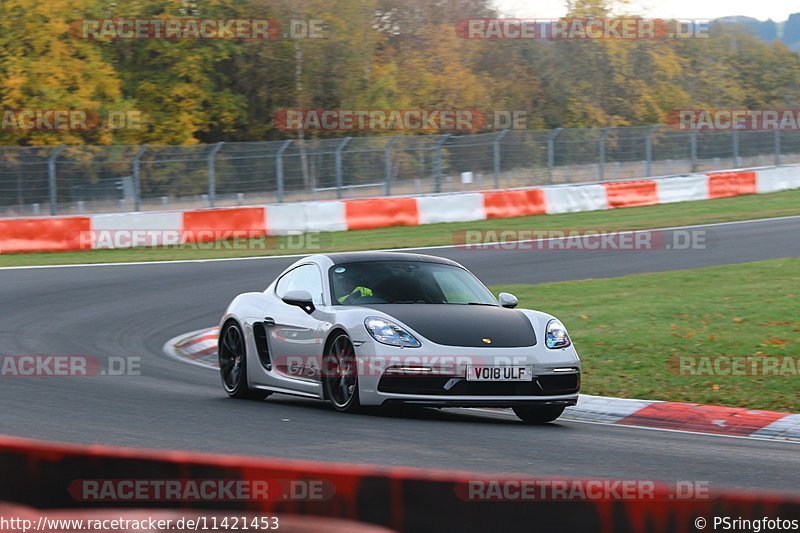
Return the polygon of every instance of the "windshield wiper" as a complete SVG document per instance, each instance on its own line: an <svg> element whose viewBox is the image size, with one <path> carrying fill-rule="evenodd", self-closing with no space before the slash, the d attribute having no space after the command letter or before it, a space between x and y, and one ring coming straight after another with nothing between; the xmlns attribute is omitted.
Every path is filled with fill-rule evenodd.
<svg viewBox="0 0 800 533"><path fill-rule="evenodd" d="M491 306L496 307L497 305L498 304L479 302L469 302L465 305L487 306Z"/></svg>

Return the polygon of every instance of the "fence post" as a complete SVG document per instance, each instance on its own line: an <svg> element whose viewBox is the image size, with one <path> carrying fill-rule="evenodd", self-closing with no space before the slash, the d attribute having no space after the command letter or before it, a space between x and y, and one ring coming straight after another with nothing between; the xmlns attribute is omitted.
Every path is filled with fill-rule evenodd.
<svg viewBox="0 0 800 533"><path fill-rule="evenodd" d="M500 149L500 141L509 133L509 129L503 129L498 135L494 141L493 145L494 181L494 186L497 190L499 187L499 175L501 170Z"/></svg>
<svg viewBox="0 0 800 533"><path fill-rule="evenodd" d="M293 139L289 139L282 144L276 155L276 194L278 203L283 203L284 199L284 178L283 155L292 143Z"/></svg>
<svg viewBox="0 0 800 533"><path fill-rule="evenodd" d="M549 176L549 183L553 185L554 179L554 159L555 155L554 150L554 144L556 139L562 130L562 128L557 128L549 134L547 141L547 160Z"/></svg>
<svg viewBox="0 0 800 533"><path fill-rule="evenodd" d="M342 159L342 151L350 141L352 137L345 137L338 145L336 149L335 156L336 180L337 198L342 199L343 176Z"/></svg>
<svg viewBox="0 0 800 533"><path fill-rule="evenodd" d="M608 132L608 128L600 128L599 149L599 180L603 182L605 178L604 171L606 155L606 137Z"/></svg>
<svg viewBox="0 0 800 533"><path fill-rule="evenodd" d="M775 166L780 166L781 150L781 134L779 128L774 131L774 148L775 152L774 159Z"/></svg>
<svg viewBox="0 0 800 533"><path fill-rule="evenodd" d="M390 197L391 193L392 169L391 152L391 148L396 138L397 137L391 137L384 150L385 183L385 195Z"/></svg>
<svg viewBox="0 0 800 533"><path fill-rule="evenodd" d="M691 172L696 172L697 168L697 131L691 131L690 136L690 148L691 168Z"/></svg>
<svg viewBox="0 0 800 533"><path fill-rule="evenodd" d="M434 148L436 150L435 159L435 180L434 193L441 193L442 164L442 152L441 148L451 136L451 134L445 134L442 139L437 142Z"/></svg>
<svg viewBox="0 0 800 533"><path fill-rule="evenodd" d="M141 211L141 188L140 165L141 158L147 149L148 145L142 145L137 152L133 160L133 176L134 198L134 211Z"/></svg>
<svg viewBox="0 0 800 533"><path fill-rule="evenodd" d="M738 130L734 129L732 133L733 163L733 168L739 168L739 141Z"/></svg>
<svg viewBox="0 0 800 533"><path fill-rule="evenodd" d="M49 190L50 212L51 215L57 215L57 192L56 169L56 160L61 151L67 146L64 145L59 145L52 151L48 157L48 176Z"/></svg>
<svg viewBox="0 0 800 533"><path fill-rule="evenodd" d="M216 195L215 168L215 161L216 155L224 145L224 142L219 142L211 150L208 157L208 177L209 181L208 190L209 191L208 195L210 207L215 207Z"/></svg>
<svg viewBox="0 0 800 533"><path fill-rule="evenodd" d="M653 137L655 133L658 129L658 124L648 129L646 140L646 155L645 172L645 176L648 177L652 176L653 143Z"/></svg>

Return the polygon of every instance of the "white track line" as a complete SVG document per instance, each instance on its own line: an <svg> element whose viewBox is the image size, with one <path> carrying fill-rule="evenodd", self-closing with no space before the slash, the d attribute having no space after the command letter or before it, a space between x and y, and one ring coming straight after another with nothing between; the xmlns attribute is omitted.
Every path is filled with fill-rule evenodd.
<svg viewBox="0 0 800 533"><path fill-rule="evenodd" d="M572 423L587 424L644 430L697 435L716 437L774 442L795 445L800 444L800 441L785 439L760 437L741 435L732 435L695 431L666 428L659 428L628 424L573 419L569 417L568 409L563 416L558 419ZM478 408L473 409L473 411L479 411L483 413L489 413L498 415L504 418L508 417L517 418L515 414L499 411L490 411Z"/></svg>
<svg viewBox="0 0 800 533"><path fill-rule="evenodd" d="M95 267L152 265L219 262L287 259L307 257L316 253L297 254L220 258L147 261L124 262L53 265L13 266L0 267L0 271L7 270L20 270L62 268ZM790 216L766 218L714 223L629 230L621 230L613 233L622 235L658 231L671 231L695 228L704 228L734 225L753 224L800 219L800 214ZM461 248L472 249L479 247L470 245L458 244L415 247L363 250L366 251L385 251L394 252L428 250ZM563 240L567 237L549 237L542 239L525 239L514 241L503 241L503 244L514 244L530 242L545 242L557 240ZM481 246L496 246L496 243L486 243ZM338 252L317 252L321 254Z"/></svg>

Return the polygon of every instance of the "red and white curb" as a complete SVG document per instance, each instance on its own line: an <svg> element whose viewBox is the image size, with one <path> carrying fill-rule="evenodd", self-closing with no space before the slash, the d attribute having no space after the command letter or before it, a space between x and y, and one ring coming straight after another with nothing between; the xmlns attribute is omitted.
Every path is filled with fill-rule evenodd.
<svg viewBox="0 0 800 533"><path fill-rule="evenodd" d="M178 336L166 342L163 347L163 351L169 356L178 360L211 369L218 370L217 341L219 333L219 328L215 327L195 331Z"/></svg>
<svg viewBox="0 0 800 533"><path fill-rule="evenodd" d="M727 436L774 440L800 443L800 414L679 402L614 398L581 394L577 406L567 408L562 418L571 421L636 427ZM217 338L220 330L216 327L196 331L173 338L164 345L164 352L174 358L205 368L218 369L217 352ZM509 412L508 410L490 410L494 414Z"/></svg>

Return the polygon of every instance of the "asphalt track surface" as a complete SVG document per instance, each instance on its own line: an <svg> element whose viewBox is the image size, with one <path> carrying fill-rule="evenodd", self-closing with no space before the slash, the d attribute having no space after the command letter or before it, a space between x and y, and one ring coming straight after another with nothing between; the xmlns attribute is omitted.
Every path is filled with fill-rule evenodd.
<svg viewBox="0 0 800 533"><path fill-rule="evenodd" d="M121 377L0 377L0 434L61 441L386 465L546 476L708 481L711 486L797 492L797 474L800 470L800 448L795 444L562 421L542 427L527 427L508 417L472 411L419 409L360 415L341 415L322 403L275 395L263 402L231 400L223 394L217 373L166 358L161 349L165 341L177 335L216 324L229 301L240 292L260 290L294 258L271 258L250 260L0 270L0 355L84 355L98 357L141 357L141 375ZM800 257L800 217L703 227L710 243L706 250L602 251L482 251L445 248L424 251L452 258L473 270L485 283L537 283L699 267L776 258Z"/></svg>

